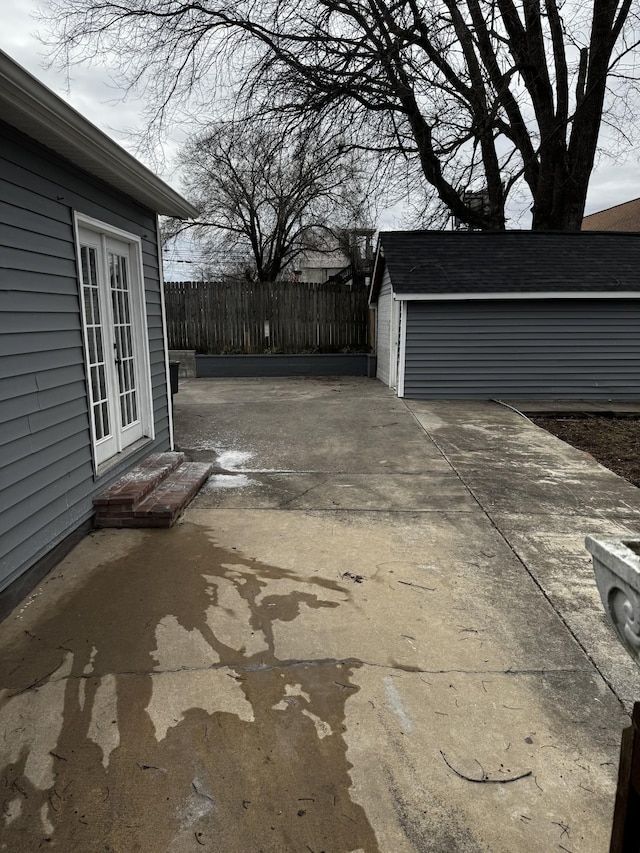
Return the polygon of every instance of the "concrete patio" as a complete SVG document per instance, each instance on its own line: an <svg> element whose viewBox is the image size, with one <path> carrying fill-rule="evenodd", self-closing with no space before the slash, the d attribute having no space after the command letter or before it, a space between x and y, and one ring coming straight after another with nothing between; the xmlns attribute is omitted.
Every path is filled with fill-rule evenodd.
<svg viewBox="0 0 640 853"><path fill-rule="evenodd" d="M214 462L215 472L177 526L169 531L105 530L90 534L0 627L0 715L3 810L0 850L116 853L212 850L221 853L368 853L518 851L605 853L608 847L621 730L634 698L640 698L640 676L606 624L583 542L585 534L637 534L640 518L640 491L498 403L404 402L374 379L187 380L176 398L176 444L192 459Z"/></svg>

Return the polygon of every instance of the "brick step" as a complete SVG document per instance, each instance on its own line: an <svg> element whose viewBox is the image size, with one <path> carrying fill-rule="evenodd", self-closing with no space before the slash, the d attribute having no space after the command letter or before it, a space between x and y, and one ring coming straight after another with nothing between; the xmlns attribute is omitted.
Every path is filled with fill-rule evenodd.
<svg viewBox="0 0 640 853"><path fill-rule="evenodd" d="M134 509L133 514L135 519L140 522L145 522L139 526L171 527L199 490L202 485L210 475L213 465L206 463L185 462L169 475L142 501Z"/></svg>
<svg viewBox="0 0 640 853"><path fill-rule="evenodd" d="M208 477L213 467L210 463L198 463L182 462L179 466L172 469L162 479L135 504L110 503L98 505L94 524L98 527L135 528L160 527L171 527Z"/></svg>
<svg viewBox="0 0 640 853"><path fill-rule="evenodd" d="M130 510L142 500L163 480L180 465L184 462L184 454L180 452L164 452L150 455L114 483L108 488L93 499L93 503L99 515L103 513L104 508L124 510Z"/></svg>

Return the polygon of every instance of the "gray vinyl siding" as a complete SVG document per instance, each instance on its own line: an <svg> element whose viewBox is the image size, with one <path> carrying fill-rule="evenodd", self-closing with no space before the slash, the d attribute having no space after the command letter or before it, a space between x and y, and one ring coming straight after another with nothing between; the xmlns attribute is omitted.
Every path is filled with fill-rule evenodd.
<svg viewBox="0 0 640 853"><path fill-rule="evenodd" d="M155 215L0 123L0 489L0 591L92 515L92 496L150 452L169 448L169 428ZM73 224L74 211L142 237L145 293L156 439L111 468L108 473L96 479L92 453Z"/></svg>
<svg viewBox="0 0 640 853"><path fill-rule="evenodd" d="M408 302L405 367L405 398L489 399L560 399L621 400L640 399L640 301L617 299L575 299L490 301Z"/></svg>
<svg viewBox="0 0 640 853"><path fill-rule="evenodd" d="M377 361L377 378L388 386L390 379L390 357L391 335L392 293L390 278L387 270L385 270L378 298L377 309L376 347Z"/></svg>

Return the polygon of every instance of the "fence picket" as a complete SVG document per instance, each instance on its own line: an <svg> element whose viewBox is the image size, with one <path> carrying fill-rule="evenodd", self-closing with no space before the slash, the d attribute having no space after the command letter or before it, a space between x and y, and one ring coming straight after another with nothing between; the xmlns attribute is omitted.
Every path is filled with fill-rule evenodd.
<svg viewBox="0 0 640 853"><path fill-rule="evenodd" d="M368 341L368 302L366 289L362 287L353 288L341 283L317 283L281 281L272 284L199 282L165 282L165 289L169 349L192 349L204 354L215 354L225 352L260 352L267 348L282 352L321 351L366 350ZM265 325L268 321L270 334L265 336Z"/></svg>

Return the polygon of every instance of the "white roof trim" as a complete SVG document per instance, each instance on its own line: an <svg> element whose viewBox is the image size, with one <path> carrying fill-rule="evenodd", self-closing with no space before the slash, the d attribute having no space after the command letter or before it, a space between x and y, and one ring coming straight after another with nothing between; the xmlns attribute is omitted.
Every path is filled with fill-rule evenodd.
<svg viewBox="0 0 640 853"><path fill-rule="evenodd" d="M563 291L541 292L489 292L467 293L409 293L393 292L393 298L398 301L454 301L477 300L511 300L534 299L606 299L635 298L640 299L640 289L633 291Z"/></svg>
<svg viewBox="0 0 640 853"><path fill-rule="evenodd" d="M377 290L376 286L378 273L378 264L384 264L384 253L380 237L378 237L375 254L374 261L372 268L368 300L370 304L377 304L377 293L375 303L373 299L374 290Z"/></svg>
<svg viewBox="0 0 640 853"><path fill-rule="evenodd" d="M197 209L89 121L0 50L0 118L63 157L79 168L98 178L156 213L187 219L198 215Z"/></svg>

